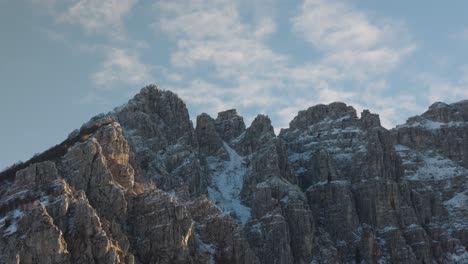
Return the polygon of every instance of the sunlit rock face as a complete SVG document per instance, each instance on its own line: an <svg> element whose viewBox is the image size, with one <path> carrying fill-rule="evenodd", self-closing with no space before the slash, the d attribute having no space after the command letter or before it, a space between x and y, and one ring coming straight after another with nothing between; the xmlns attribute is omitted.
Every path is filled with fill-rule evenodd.
<svg viewBox="0 0 468 264"><path fill-rule="evenodd" d="M381 126L378 115L365 110L359 116L353 107L340 102L314 106L301 112L276 136L268 116L258 115L248 127L235 109L220 112L215 119L206 114L200 114L193 125L184 102L177 95L149 85L126 104L106 114L98 115L69 135L66 140L25 163L15 166L0 174L0 263L342 263L468 263L468 100L453 104L435 103L424 113L389 131Z"/></svg>

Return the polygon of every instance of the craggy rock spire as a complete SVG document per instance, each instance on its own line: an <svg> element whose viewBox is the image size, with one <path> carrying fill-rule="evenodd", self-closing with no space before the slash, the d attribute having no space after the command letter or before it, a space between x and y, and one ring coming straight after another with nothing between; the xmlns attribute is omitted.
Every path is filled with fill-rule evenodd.
<svg viewBox="0 0 468 264"><path fill-rule="evenodd" d="M204 113L197 117L197 124L196 129L197 141L199 145L199 151L201 155L208 156L212 156L217 154L215 153L223 149L223 140L219 134L218 130L216 128L215 124L215 120L208 115Z"/></svg>
<svg viewBox="0 0 468 264"><path fill-rule="evenodd" d="M403 174L401 164L393 148L390 133L380 125L379 117L366 110L361 114L361 118L356 118L356 112L353 108L342 103L333 103L329 105L320 105L301 112L291 123L290 128L282 130L279 136L287 142L289 160L298 176L301 187L305 190L318 231L316 235L325 246L317 245L314 253L316 261L328 261L347 262L364 260L368 263L394 259L411 262L420 258L427 260L431 258L430 247L428 252L415 254L411 252L410 245L404 242L406 235L398 232L387 232L387 227L404 228L410 223L401 223L400 215L406 215L411 223L418 224L413 208L408 208L410 203L399 190L399 180ZM380 239L400 241L396 244L412 253L395 251L393 247L379 246ZM423 232L416 232L412 236L418 236L419 241L427 242L427 235Z"/></svg>
<svg viewBox="0 0 468 264"><path fill-rule="evenodd" d="M154 138L157 136L161 144L169 144L174 142L183 137L189 136L193 129L185 103L175 94L170 91L164 91L155 86L149 86L144 88L132 99L128 103L116 112L117 117L124 127L139 130L143 136Z"/></svg>
<svg viewBox="0 0 468 264"><path fill-rule="evenodd" d="M236 138L244 132L246 128L242 117L238 115L236 109L231 109L218 113L215 124L217 131L223 140L227 142L235 138Z"/></svg>
<svg viewBox="0 0 468 264"><path fill-rule="evenodd" d="M348 117L353 119L357 118L356 110L352 106L348 106L341 102L335 102L328 105L322 105L322 104L311 107L306 110L300 111L296 117L290 122L290 129L304 128L322 121L325 119L331 119L335 120L344 117Z"/></svg>
<svg viewBox="0 0 468 264"><path fill-rule="evenodd" d="M198 195L206 192L206 182L197 157L197 141L195 137L194 129L185 104L177 95L169 91L162 90L155 86L149 86L144 88L132 99L125 105L117 109L113 113L122 126L135 154L135 158L139 166L147 178L154 178L159 188L168 191L172 190L185 191L192 195Z"/></svg>
<svg viewBox="0 0 468 264"><path fill-rule="evenodd" d="M433 241L435 247L434 256L439 262L456 263L463 263L467 261L465 250L468 244L467 234L468 222L468 157L467 153L468 139L468 101L465 100L451 104L447 104L439 102L432 104L426 112L421 115L409 118L405 124L398 126L391 131L393 136L396 150L403 162L405 170L405 188L411 190L410 196L420 222L424 224L425 230Z"/></svg>

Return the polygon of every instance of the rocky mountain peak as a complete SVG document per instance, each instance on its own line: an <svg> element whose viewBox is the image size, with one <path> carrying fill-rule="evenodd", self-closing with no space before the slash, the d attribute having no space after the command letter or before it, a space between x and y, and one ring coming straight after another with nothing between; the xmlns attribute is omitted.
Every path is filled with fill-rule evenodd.
<svg viewBox="0 0 468 264"><path fill-rule="evenodd" d="M124 105L116 109L110 113L126 130L131 131L139 137L148 138L153 138L149 147L156 148L177 142L182 138L188 144L195 144L193 137L193 125L190 119L188 110L183 100L174 93L170 91L160 90L155 84L144 88Z"/></svg>
<svg viewBox="0 0 468 264"><path fill-rule="evenodd" d="M459 161L463 161L464 166L468 168L468 152L466 148L468 141L468 136L467 132L468 124L468 100L466 100L450 104L438 102L431 105L427 111L420 115L409 118L405 124L397 126L392 132L397 143L406 146L423 150L437 148L438 152L441 153L451 159Z"/></svg>
<svg viewBox="0 0 468 264"><path fill-rule="evenodd" d="M258 114L251 124L239 138L239 149L242 154L248 155L260 148L272 140L276 138L269 116Z"/></svg>
<svg viewBox="0 0 468 264"><path fill-rule="evenodd" d="M188 110L184 101L175 93L171 91L165 90L160 89L159 87L154 85L150 85L143 88L131 99L130 99L126 105L124 105L116 110L117 113L124 111L126 109L130 109L139 111L143 112L147 114L156 114L161 118L166 121L171 120L168 118L180 115L182 117L188 117ZM168 116L164 116L167 114Z"/></svg>
<svg viewBox="0 0 468 264"><path fill-rule="evenodd" d="M352 118L357 118L357 114L355 109L351 106L347 106L345 103L339 102L335 102L328 105L318 104L320 105L313 106L304 111L300 111L296 117L290 122L290 128L304 128L322 121L327 118L332 119L332 120L337 119L348 116Z"/></svg>
<svg viewBox="0 0 468 264"><path fill-rule="evenodd" d="M220 122L232 119L233 118L241 117L238 114L236 109L230 109L228 110L227 110L219 112L217 116L216 121Z"/></svg>
<svg viewBox="0 0 468 264"><path fill-rule="evenodd" d="M256 116L248 130L253 131L255 131L258 135L265 134L274 134L274 130L269 117L265 115L260 114Z"/></svg>
<svg viewBox="0 0 468 264"><path fill-rule="evenodd" d="M205 113L201 113L197 118L196 127L195 131L199 147L200 153L205 156L215 156L217 152L219 152L222 147L223 149L223 140L218 133L217 128L216 130L215 120Z"/></svg>
<svg viewBox="0 0 468 264"><path fill-rule="evenodd" d="M178 138L189 131L193 130L193 126L190 120L188 110L184 101L171 91L165 91L158 88L157 86L152 85L142 88L141 91L131 99L130 99L128 103L116 111L119 119L123 119L135 126L141 126L145 124L138 125L134 123L138 120L127 120L129 116L136 114L142 118L146 119L150 123L165 127L169 130L171 130L170 138Z"/></svg>
<svg viewBox="0 0 468 264"><path fill-rule="evenodd" d="M438 122L445 122L443 123L452 122L468 122L468 99L463 101L457 102L452 104L448 104L441 102L437 102L431 105L427 111L420 116L430 120Z"/></svg>
<svg viewBox="0 0 468 264"><path fill-rule="evenodd" d="M449 105L443 102L437 102L433 103L433 104L429 106L429 110L437 109L439 108L443 108L448 106Z"/></svg>
<svg viewBox="0 0 468 264"><path fill-rule="evenodd" d="M364 129L366 129L374 127L379 127L381 126L380 119L378 114L371 113L370 111L366 109L361 113L361 117L360 120Z"/></svg>
<svg viewBox="0 0 468 264"><path fill-rule="evenodd" d="M232 140L232 139L236 138L245 131L246 127L244 122L243 117L238 115L236 109L232 109L224 111L218 113L215 123L216 129L223 140L228 141Z"/></svg>
<svg viewBox="0 0 468 264"><path fill-rule="evenodd" d="M205 113L203 113L199 115L198 114L196 124L197 128L199 127L204 130L213 128L214 129L215 120L209 115Z"/></svg>

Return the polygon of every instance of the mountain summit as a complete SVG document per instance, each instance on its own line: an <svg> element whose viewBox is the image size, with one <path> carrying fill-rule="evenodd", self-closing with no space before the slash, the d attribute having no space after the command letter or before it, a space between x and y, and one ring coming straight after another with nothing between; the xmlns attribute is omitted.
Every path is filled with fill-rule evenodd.
<svg viewBox="0 0 468 264"><path fill-rule="evenodd" d="M452 104L435 103L424 113L391 130L381 127L378 115L364 110L359 119L354 108L341 102L314 106L301 111L277 137L267 115L258 115L248 128L235 109L220 112L215 119L206 114L198 115L195 128L190 120L186 105L176 94L148 85L126 104L106 114L98 115L71 133L65 141L23 163L17 164L0 173L0 263L298 263L468 263L468 100Z"/></svg>

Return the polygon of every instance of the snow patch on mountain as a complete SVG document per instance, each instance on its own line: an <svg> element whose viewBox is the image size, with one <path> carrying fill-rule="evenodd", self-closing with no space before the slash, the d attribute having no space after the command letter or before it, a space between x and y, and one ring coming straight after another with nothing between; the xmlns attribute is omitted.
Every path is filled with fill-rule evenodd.
<svg viewBox="0 0 468 264"><path fill-rule="evenodd" d="M466 208L468 208L468 196L464 193L457 193L457 194L453 196L450 200L444 202L444 206L448 209L449 212L458 211L461 209Z"/></svg>
<svg viewBox="0 0 468 264"><path fill-rule="evenodd" d="M225 148L229 155L229 160L225 161L214 157L207 157L208 167L210 171L212 184L208 189L208 197L214 201L216 205L222 209L224 213L232 215L244 226L251 217L250 207L249 208L241 204L240 195L246 173L246 169L243 158L233 149L227 144L223 142Z"/></svg>
<svg viewBox="0 0 468 264"><path fill-rule="evenodd" d="M397 126L397 128L405 128L409 127L418 128L422 128L428 130L435 130L440 129L446 127L461 127L468 126L468 122L457 122L453 121L447 122L442 122L434 121L427 119L423 119L421 120L406 124Z"/></svg>
<svg viewBox="0 0 468 264"><path fill-rule="evenodd" d="M201 253L208 254L209 256L209 264L215 264L214 256L216 253L216 246L212 244L203 242L198 233L195 233L195 239L197 240L198 244L198 249Z"/></svg>
<svg viewBox="0 0 468 264"><path fill-rule="evenodd" d="M416 181L421 180L427 181L430 180L442 180L464 175L468 175L468 169L465 168L459 165L454 161L447 158L433 151L417 151L403 145L395 145L395 150L402 159L403 163L405 166L405 175L408 180Z"/></svg>
<svg viewBox="0 0 468 264"><path fill-rule="evenodd" d="M458 254L456 253L448 254L446 255L446 259L447 263L453 263L457 264L468 263L468 253L465 249L464 247L459 247L461 248L455 251L459 252Z"/></svg>
<svg viewBox="0 0 468 264"><path fill-rule="evenodd" d="M5 236L9 236L15 233L18 229L18 221L24 216L24 212L18 209L11 211L5 216L6 217L0 218L0 229L5 228L3 235Z"/></svg>

